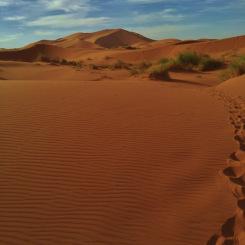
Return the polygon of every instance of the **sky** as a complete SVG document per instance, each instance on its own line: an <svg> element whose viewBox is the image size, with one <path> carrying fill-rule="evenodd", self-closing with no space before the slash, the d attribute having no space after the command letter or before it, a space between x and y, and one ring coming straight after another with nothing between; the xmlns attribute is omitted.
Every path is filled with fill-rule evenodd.
<svg viewBox="0 0 245 245"><path fill-rule="evenodd" d="M212 38L223 38L245 34L245 0L0 0L0 48L11 48L20 47L32 42L43 39L54 39L77 32L91 32L103 29L120 28L136 32L154 39L174 38L185 39Z"/></svg>

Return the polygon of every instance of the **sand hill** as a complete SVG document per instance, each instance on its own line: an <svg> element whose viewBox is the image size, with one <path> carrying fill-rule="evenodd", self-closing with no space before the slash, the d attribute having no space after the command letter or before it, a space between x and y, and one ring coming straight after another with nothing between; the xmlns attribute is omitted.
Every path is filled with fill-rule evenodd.
<svg viewBox="0 0 245 245"><path fill-rule="evenodd" d="M237 97L241 96L245 97L245 75L237 77L228 80L224 82L217 87L217 89L224 92L225 93L230 95L231 96Z"/></svg>
<svg viewBox="0 0 245 245"><path fill-rule="evenodd" d="M226 56L228 57L237 54L245 53L245 36L234 37L221 40L211 40L207 39L182 41L175 39L169 39L157 41L152 40L136 33L127 31L122 29L113 29L109 30L104 30L92 33L77 33L55 40L42 40L19 49L9 50L0 50L0 60L25 61L35 61L42 56L54 58L73 60L83 60L89 58L99 60L109 56L115 59L120 59L129 62L138 62L141 60L148 60L152 61L157 60L163 57L170 57L175 55L184 50L191 50L215 56Z"/></svg>
<svg viewBox="0 0 245 245"><path fill-rule="evenodd" d="M34 45L41 43L42 44L51 44L59 47L66 48L108 48L108 49L121 47L126 46L145 44L154 41L141 35L136 33L127 31L122 29L107 29L109 30L104 30L92 33L76 33L53 41L49 40L43 40L33 44L28 45L27 48Z"/></svg>

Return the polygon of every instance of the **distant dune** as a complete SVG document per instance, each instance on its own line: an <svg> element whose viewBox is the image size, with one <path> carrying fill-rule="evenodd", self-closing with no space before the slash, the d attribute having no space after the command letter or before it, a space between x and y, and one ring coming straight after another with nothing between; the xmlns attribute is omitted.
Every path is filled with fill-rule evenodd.
<svg viewBox="0 0 245 245"><path fill-rule="evenodd" d="M152 40L136 33L127 31L122 29L111 29L109 30L104 30L92 33L76 33L66 37L55 40L44 40L33 43L19 49L9 50L0 50L0 60L25 61L35 61L42 56L54 58L73 60L83 60L89 58L94 58L99 60L107 56L111 56L115 59L121 59L130 62L136 62L140 60L156 60L165 57L171 57L184 50L191 50L215 56L231 56L238 53L245 53L245 36L234 37L221 40L202 39L198 40L187 40L183 41L175 39L169 39L157 41Z"/></svg>
<svg viewBox="0 0 245 245"><path fill-rule="evenodd" d="M28 45L28 47L35 45L39 43L44 44L51 44L59 47L66 48L96 48L94 49L101 48L116 48L126 46L144 44L154 41L141 35L136 33L127 31L122 29L107 29L109 30L104 30L92 33L76 33L53 41L47 40L40 41L36 43Z"/></svg>

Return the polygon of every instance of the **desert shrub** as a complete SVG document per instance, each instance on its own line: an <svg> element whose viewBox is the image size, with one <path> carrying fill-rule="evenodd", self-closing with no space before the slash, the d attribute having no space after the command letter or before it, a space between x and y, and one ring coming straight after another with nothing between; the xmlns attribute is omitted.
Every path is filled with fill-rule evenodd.
<svg viewBox="0 0 245 245"><path fill-rule="evenodd" d="M169 72L169 65L167 64L158 64L151 66L149 70L149 78L153 80L168 80L170 79Z"/></svg>
<svg viewBox="0 0 245 245"><path fill-rule="evenodd" d="M63 58L64 59L55 58L51 58L46 56L40 55L37 57L38 62L39 61L40 61L44 62L49 63L52 65L63 65L72 66L79 69L83 67L83 62L81 61L69 61Z"/></svg>
<svg viewBox="0 0 245 245"><path fill-rule="evenodd" d="M39 56L35 59L38 61L44 62L48 63L52 61L51 60L49 57L42 55L37 55Z"/></svg>
<svg viewBox="0 0 245 245"><path fill-rule="evenodd" d="M195 52L191 51L185 51L183 52L178 55L176 60L178 64L184 67L184 68L186 67L190 67L197 66L199 64L201 57L200 55Z"/></svg>
<svg viewBox="0 0 245 245"><path fill-rule="evenodd" d="M160 62L162 63L169 64L169 69L172 71L190 71L194 70L205 71L218 69L222 67L224 63L220 60L212 58L210 56L202 54L199 54L195 52L189 51L185 51L181 53L174 59L164 59Z"/></svg>
<svg viewBox="0 0 245 245"><path fill-rule="evenodd" d="M143 61L138 64L130 65L130 67L129 71L131 75L135 75L144 73L144 72L152 66L152 63L145 61Z"/></svg>
<svg viewBox="0 0 245 245"><path fill-rule="evenodd" d="M130 50L136 50L138 48L128 45L122 47L125 49Z"/></svg>
<svg viewBox="0 0 245 245"><path fill-rule="evenodd" d="M162 58L157 62L160 64L164 64L169 63L170 59L166 58Z"/></svg>
<svg viewBox="0 0 245 245"><path fill-rule="evenodd" d="M76 67L80 69L84 66L84 65L83 61L79 61L76 63Z"/></svg>
<svg viewBox="0 0 245 245"><path fill-rule="evenodd" d="M145 61L143 61L137 65L138 70L141 72L143 72L152 66L152 63Z"/></svg>
<svg viewBox="0 0 245 245"><path fill-rule="evenodd" d="M233 76L239 76L245 74L245 55L241 56L240 56L236 58L232 61L228 67L228 68L231 72Z"/></svg>
<svg viewBox="0 0 245 245"><path fill-rule="evenodd" d="M57 58L50 58L49 64L50 63L52 65L56 65L57 66L61 64L61 60Z"/></svg>
<svg viewBox="0 0 245 245"><path fill-rule="evenodd" d="M227 69L223 71L220 73L220 79L223 81L227 80L231 78L232 78L232 77L229 70Z"/></svg>
<svg viewBox="0 0 245 245"><path fill-rule="evenodd" d="M230 64L229 64L227 69L221 74L221 78L222 80L226 80L231 78L245 74L245 55L241 56L239 56L233 59Z"/></svg>
<svg viewBox="0 0 245 245"><path fill-rule="evenodd" d="M67 65L72 66L76 66L77 63L74 61L69 61L68 60Z"/></svg>
<svg viewBox="0 0 245 245"><path fill-rule="evenodd" d="M136 68L134 67L130 69L129 72L131 76L139 75L141 72Z"/></svg>
<svg viewBox="0 0 245 245"><path fill-rule="evenodd" d="M199 62L198 69L198 70L202 71L206 71L215 70L221 68L224 64L222 60L212 58L206 55L207 56L201 56L201 58Z"/></svg>
<svg viewBox="0 0 245 245"><path fill-rule="evenodd" d="M68 61L66 59L62 59L61 62L62 65L68 65Z"/></svg>
<svg viewBox="0 0 245 245"><path fill-rule="evenodd" d="M98 70L99 68L99 66L95 64L89 64L89 68L94 70Z"/></svg>
<svg viewBox="0 0 245 245"><path fill-rule="evenodd" d="M110 67L113 69L130 69L130 67L131 65L124 62L120 60L118 60Z"/></svg>

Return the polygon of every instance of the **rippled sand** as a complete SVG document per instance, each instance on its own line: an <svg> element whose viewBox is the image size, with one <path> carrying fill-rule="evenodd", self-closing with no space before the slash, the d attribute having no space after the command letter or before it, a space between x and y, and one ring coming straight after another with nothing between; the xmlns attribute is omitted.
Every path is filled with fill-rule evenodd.
<svg viewBox="0 0 245 245"><path fill-rule="evenodd" d="M227 154L236 146L232 140L233 134L228 115L221 101L214 97L207 88L180 84L150 82L116 81L83 82L73 81L0 81L0 235L0 244L64 244L147 245L151 244L158 245L203 245L229 216L235 207L234 201L224 182L228 181L218 171L224 167Z"/></svg>

